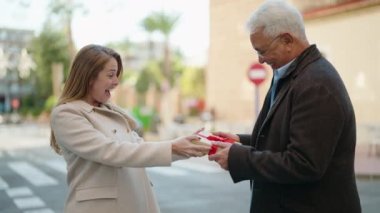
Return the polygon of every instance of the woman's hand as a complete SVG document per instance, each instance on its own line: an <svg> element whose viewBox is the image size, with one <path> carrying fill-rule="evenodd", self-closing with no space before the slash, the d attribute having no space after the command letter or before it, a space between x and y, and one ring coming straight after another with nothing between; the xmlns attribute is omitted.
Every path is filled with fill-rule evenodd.
<svg viewBox="0 0 380 213"><path fill-rule="evenodd" d="M172 145L172 150L173 154L175 154L186 157L200 157L205 155L209 152L211 145L205 144L206 143L201 143L198 136L194 135L189 135L191 136L180 137L173 140Z"/></svg>

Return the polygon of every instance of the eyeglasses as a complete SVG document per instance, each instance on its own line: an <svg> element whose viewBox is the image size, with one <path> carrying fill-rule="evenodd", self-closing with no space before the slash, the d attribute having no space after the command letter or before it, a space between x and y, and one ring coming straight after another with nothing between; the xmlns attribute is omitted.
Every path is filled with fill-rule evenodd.
<svg viewBox="0 0 380 213"><path fill-rule="evenodd" d="M261 51L259 51L261 50L257 51L258 56L262 57L264 56L273 49L272 46L275 42L276 41L280 38L281 38L281 35L276 36L274 39L273 39L265 50Z"/></svg>

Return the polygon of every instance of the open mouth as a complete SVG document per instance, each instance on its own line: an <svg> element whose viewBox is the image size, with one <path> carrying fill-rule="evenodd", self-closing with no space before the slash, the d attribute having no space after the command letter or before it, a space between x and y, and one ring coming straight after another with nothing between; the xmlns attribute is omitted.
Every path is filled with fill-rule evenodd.
<svg viewBox="0 0 380 213"><path fill-rule="evenodd" d="M105 90L105 92L107 96L111 96L111 94L110 90Z"/></svg>

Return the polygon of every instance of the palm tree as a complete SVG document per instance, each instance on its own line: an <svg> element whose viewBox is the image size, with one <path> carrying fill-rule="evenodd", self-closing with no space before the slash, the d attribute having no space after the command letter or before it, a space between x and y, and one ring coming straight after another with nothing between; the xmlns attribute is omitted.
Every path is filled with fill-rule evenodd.
<svg viewBox="0 0 380 213"><path fill-rule="evenodd" d="M163 12L157 12L152 15L152 16L156 23L155 26L158 31L164 36L164 58L163 62L164 64L163 68L164 72L164 75L167 81L169 88L170 86L171 70L170 63L171 65L170 54L171 56L170 47L170 35L173 31L179 19L179 16L175 15L173 16L166 14Z"/></svg>
<svg viewBox="0 0 380 213"><path fill-rule="evenodd" d="M151 36L153 32L157 31L161 33L164 38L163 61L163 70L162 74L163 78L157 79L151 79L160 83L161 93L156 95L159 96L160 104L157 103L156 107L158 108L161 113L162 119L165 124L172 119L170 114L172 113L170 102L169 92L173 83L172 79L173 79L170 55L170 35L174 29L177 22L180 16L173 16L166 14L163 12L155 12L143 20L142 25L147 32ZM150 53L152 57L153 51L153 47L151 38L149 38L150 48Z"/></svg>
<svg viewBox="0 0 380 213"><path fill-rule="evenodd" d="M141 24L144 30L148 33L149 53L149 59L152 60L153 60L154 56L153 49L154 51L154 43L152 39L152 35L156 30L157 32L157 26L156 21L153 16L149 16L144 19L143 20Z"/></svg>
<svg viewBox="0 0 380 213"><path fill-rule="evenodd" d="M51 14L57 15L63 22L64 26L64 31L68 40L68 47L70 56L70 60L72 60L73 59L76 52L76 49L73 41L72 30L72 25L71 27L73 16L75 11L79 9L83 9L83 5L79 3L74 3L73 0L54 0L50 2L50 10Z"/></svg>

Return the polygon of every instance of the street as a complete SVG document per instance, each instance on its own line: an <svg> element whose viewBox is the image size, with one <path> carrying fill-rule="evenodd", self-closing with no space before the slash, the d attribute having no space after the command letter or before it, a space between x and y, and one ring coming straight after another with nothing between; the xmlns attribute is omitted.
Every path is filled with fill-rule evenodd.
<svg viewBox="0 0 380 213"><path fill-rule="evenodd" d="M0 213L44 213L63 212L63 204L67 190L65 180L65 162L48 147L48 131L34 126L0 126ZM174 162L172 167L159 167L147 169L155 191L162 213L193 212L218 212L222 213L237 212L248 212L250 196L248 182L233 184L227 172L221 169L214 162L209 162L206 157Z"/></svg>
<svg viewBox="0 0 380 213"><path fill-rule="evenodd" d="M54 213L63 212L64 199L67 191L65 180L66 169L64 161L48 147L48 140L49 130L46 126L28 125L17 126L10 126L0 125L0 213ZM172 167L159 167L147 169L155 191L162 213L191 213L195 212L204 213L216 213L249 212L250 195L249 182L233 184L229 174L213 162L209 162L205 157L174 162ZM380 180L358 180L360 194L363 212L368 213L376 213L380 204Z"/></svg>

